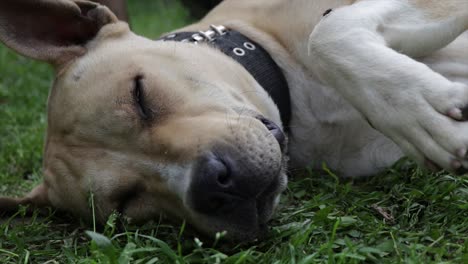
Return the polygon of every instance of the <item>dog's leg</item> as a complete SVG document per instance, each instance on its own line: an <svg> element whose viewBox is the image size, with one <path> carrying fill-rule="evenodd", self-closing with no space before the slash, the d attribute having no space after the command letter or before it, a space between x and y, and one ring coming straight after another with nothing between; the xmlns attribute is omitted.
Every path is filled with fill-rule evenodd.
<svg viewBox="0 0 468 264"><path fill-rule="evenodd" d="M443 5L432 0L428 1L380 0L370 1L366 0L336 10L324 17L311 34L309 42L309 56L306 65L320 77L322 82L338 90L372 125L394 141L409 155L421 163L431 161L446 169L457 170L468 167L467 151L468 143L468 117L468 86L450 81L413 58L430 54L450 43L468 28L468 1L443 1Z"/></svg>
<svg viewBox="0 0 468 264"><path fill-rule="evenodd" d="M45 184L41 184L36 187L26 196L22 198L18 198L0 197L0 216L6 214L10 214L14 213L18 210L21 205L29 205L31 210L35 208L39 208L46 207L51 205L48 195L48 188Z"/></svg>

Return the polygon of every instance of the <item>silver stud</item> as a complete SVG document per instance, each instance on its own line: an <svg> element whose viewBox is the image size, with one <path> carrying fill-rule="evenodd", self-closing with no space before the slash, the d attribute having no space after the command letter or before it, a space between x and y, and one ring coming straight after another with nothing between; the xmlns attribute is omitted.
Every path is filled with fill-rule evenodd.
<svg viewBox="0 0 468 264"><path fill-rule="evenodd" d="M241 56L241 57L245 55L246 53L243 49L239 48L234 48L233 51L235 55L240 56Z"/></svg>
<svg viewBox="0 0 468 264"><path fill-rule="evenodd" d="M223 35L226 33L227 29L223 26L210 25L210 28L216 32L217 34L222 36Z"/></svg>
<svg viewBox="0 0 468 264"><path fill-rule="evenodd" d="M252 50L252 51L256 49L256 46L253 44L249 42L245 42L243 45L246 49L251 50Z"/></svg>
<svg viewBox="0 0 468 264"><path fill-rule="evenodd" d="M198 34L194 34L193 36L192 34L192 38L195 42L199 42L204 40L204 38Z"/></svg>
<svg viewBox="0 0 468 264"><path fill-rule="evenodd" d="M216 34L215 33L214 31L209 31L203 32L205 31L199 31L199 34L202 36L209 42L213 41L212 35Z"/></svg>

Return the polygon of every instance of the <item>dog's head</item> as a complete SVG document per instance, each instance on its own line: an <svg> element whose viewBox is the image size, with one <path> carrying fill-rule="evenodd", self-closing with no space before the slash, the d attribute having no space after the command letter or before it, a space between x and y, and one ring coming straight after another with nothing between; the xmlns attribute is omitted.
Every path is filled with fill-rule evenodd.
<svg viewBox="0 0 468 264"><path fill-rule="evenodd" d="M56 68L57 76L50 94L48 109L48 127L44 156L44 184L27 200L34 203L34 197L39 197L54 206L86 217L90 215L90 203L94 203L95 213L103 222L112 211L117 211L139 222L158 218L161 213L175 219L184 219L206 234L226 230L232 239L251 239L257 236L270 218L286 183L284 150L286 138L282 131L278 111L266 93L242 66L212 48L202 45L155 41L135 35L106 8L87 1L45 0L1 0L0 5L0 40L21 54L50 63Z"/></svg>

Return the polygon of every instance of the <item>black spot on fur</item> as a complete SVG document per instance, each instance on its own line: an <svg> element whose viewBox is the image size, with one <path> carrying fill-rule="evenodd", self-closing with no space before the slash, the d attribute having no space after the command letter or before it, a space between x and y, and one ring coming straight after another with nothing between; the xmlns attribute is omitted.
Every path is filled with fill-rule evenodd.
<svg viewBox="0 0 468 264"><path fill-rule="evenodd" d="M329 9L325 11L323 15L324 17L330 14L333 10L334 9Z"/></svg>

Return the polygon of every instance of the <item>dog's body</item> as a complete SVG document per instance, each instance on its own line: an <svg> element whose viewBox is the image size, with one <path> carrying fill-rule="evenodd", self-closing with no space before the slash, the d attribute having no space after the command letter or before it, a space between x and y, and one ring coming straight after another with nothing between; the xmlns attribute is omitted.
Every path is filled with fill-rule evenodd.
<svg viewBox="0 0 468 264"><path fill-rule="evenodd" d="M174 218L184 218L207 234L226 229L234 239L250 239L257 236L261 228L271 216L286 182L280 114L269 96L243 67L210 46L171 42L156 42L134 35L107 10L82 1L70 2L60 0L50 6L76 12L77 8L92 21L79 21L83 27L73 27L74 22L60 16L74 30L45 40L33 32L26 32L27 37L18 37L15 16L10 12L33 6L33 1L23 0L19 4L12 0L0 5L0 40L24 55L51 62L59 73L49 100L49 123L44 162L45 183L37 188L26 199L2 199L0 206L13 209L17 204L53 205L89 218L89 192L94 193L98 219L104 220L115 209L138 221L146 221L163 212ZM177 31L198 31L208 29L211 24L219 24L241 33L263 46L283 70L290 88L292 112L288 147L291 167L321 167L323 162L345 176L371 175L387 167L406 154L423 163L431 163L451 171L467 168L468 125L465 107L468 103L468 35L461 35L468 27L468 2L455 0L447 1L394 0L356 1L348 0L320 1L298 0L226 0L198 23ZM78 42L67 37L73 34L80 36Z"/></svg>
<svg viewBox="0 0 468 264"><path fill-rule="evenodd" d="M395 163L403 154L399 147L385 136L371 127L367 116L360 114L363 110L353 106L349 99L330 87L335 85L326 84L321 78L318 67L322 67L321 72L340 66L331 63L310 55L310 46L316 42L308 43L310 33L320 21L325 10L352 4L357 1L295 1L291 3L287 1L274 1L262 2L240 1L224 3L199 23L183 30L194 30L207 27L211 23L226 23L226 21L241 21L236 26L271 49L287 75L291 88L293 114L289 146L292 167L299 168L310 166L320 169L323 163L340 172L344 176L359 176L372 175ZM403 1L389 1L382 3L369 3L365 1L352 7L348 7L336 14L331 13L327 15L327 20L344 20L339 23L346 23L346 13L353 19L377 19L388 28L401 28L402 32L414 23L426 23L423 18L427 14L416 6L411 6ZM352 58L355 49L362 49L362 53L371 56L379 56L360 42L370 32L357 32L362 29L358 27L355 36L345 36L355 38L348 43L353 50L345 51L341 39L336 47L328 46L323 37L316 37L317 44L324 48L320 52L329 56L335 56L337 63L350 59L354 71L369 71L362 73L364 80L370 75L381 75L382 66L386 68L385 74L391 79L401 81L399 90L404 94L410 91L407 81L401 79L403 71L413 76L418 73L407 72L411 67L399 65L400 60L390 60L379 66L373 65L378 72L373 73L365 67L356 66L368 58ZM468 34L466 34L437 54L431 46L427 52L419 39L410 40L420 45L416 48L424 54L407 54L412 57L419 58L430 67L450 80L468 84ZM461 7L448 5L434 12L444 12L438 15L445 18L446 14L455 17L455 10ZM357 91L351 91L358 85L349 79L343 88L359 96L363 96ZM430 36L417 36L421 38L438 38L432 30L438 30L440 34L450 31L440 27L427 31ZM390 110L374 98L373 104L378 105L383 114ZM333 35L331 30L323 33L333 38L343 38L343 35ZM254 31L242 26L243 22L255 26ZM375 37L385 37L386 32L375 32ZM388 102L390 108L402 102ZM415 124L403 124L398 120L398 126L412 126ZM365 100L359 104L363 107L370 103ZM350 24L345 30L353 30L354 25ZM418 156L419 161L423 162L424 156ZM394 82L391 88L383 88L396 90ZM363 10L361 15L353 10ZM430 9L433 1L425 7ZM342 74L333 74L332 79ZM269 36L262 39L264 32ZM429 71L425 74L435 74ZM410 102L415 100L405 98Z"/></svg>

